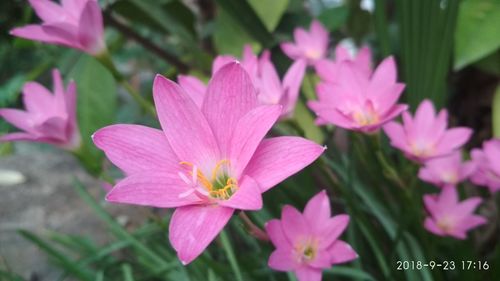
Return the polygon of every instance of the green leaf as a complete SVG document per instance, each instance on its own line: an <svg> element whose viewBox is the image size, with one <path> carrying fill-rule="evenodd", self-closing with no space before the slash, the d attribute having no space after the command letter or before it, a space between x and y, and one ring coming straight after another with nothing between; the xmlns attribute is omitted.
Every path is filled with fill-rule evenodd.
<svg viewBox="0 0 500 281"><path fill-rule="evenodd" d="M223 54L229 54L234 55L238 57L242 55L243 46L246 44L250 44L256 49L260 49L260 44L247 33L239 24L239 23L229 16L227 12L223 9L219 9L217 17L215 21L215 31L213 37L214 43L218 53Z"/></svg>
<svg viewBox="0 0 500 281"><path fill-rule="evenodd" d="M287 8L289 4L289 0L275 0L271 1L253 0L247 0L266 27L269 32L273 32L277 26L279 22Z"/></svg>
<svg viewBox="0 0 500 281"><path fill-rule="evenodd" d="M325 27L331 32L335 31L343 25L345 24L349 14L349 10L348 7L344 6L339 6L341 7L336 7L324 10L319 16L318 18Z"/></svg>
<svg viewBox="0 0 500 281"><path fill-rule="evenodd" d="M81 150L76 154L89 171L95 173L99 172L102 153L96 149L91 140L91 135L97 130L112 123L115 119L117 100L117 93L116 84L112 74L94 58L86 55L82 55L68 77L76 82L77 88L77 106L78 124L80 129L83 145Z"/></svg>
<svg viewBox="0 0 500 281"><path fill-rule="evenodd" d="M494 96L492 108L493 128L493 133L494 137L500 137L500 84L499 84L496 89Z"/></svg>
<svg viewBox="0 0 500 281"><path fill-rule="evenodd" d="M492 53L500 47L500 36L498 36L498 28L500 25L500 1L496 0L463 0L460 6L457 27L455 35L455 56L454 69L458 70Z"/></svg>
<svg viewBox="0 0 500 281"><path fill-rule="evenodd" d="M352 278L356 278L364 280L375 280L372 276L364 271L352 268L345 266L335 266L331 268L324 271L326 275L327 274Z"/></svg>
<svg viewBox="0 0 500 281"><path fill-rule="evenodd" d="M268 30L264 24L259 18L247 1L221 0L214 0L221 8L225 10L230 17L235 21L239 23L244 30L266 48L272 46L275 42L274 38ZM230 44L233 42L229 41L226 43ZM270 3L267 0L266 3Z"/></svg>
<svg viewBox="0 0 500 281"><path fill-rule="evenodd" d="M66 254L61 252L34 234L28 231L20 230L19 234L36 245L62 266L62 268L73 275L81 280L86 281L91 281L93 280L91 272L79 266L74 262L67 258Z"/></svg>
<svg viewBox="0 0 500 281"><path fill-rule="evenodd" d="M0 108L9 106L13 104L17 99L26 80L26 76L23 74L17 74L2 84L0 88Z"/></svg>
<svg viewBox="0 0 500 281"><path fill-rule="evenodd" d="M243 279L241 271L233 249L231 243L225 230L222 230L219 237L222 245L229 261L231 267L235 275L237 281L243 281Z"/></svg>
<svg viewBox="0 0 500 281"><path fill-rule="evenodd" d="M132 269L130 265L128 264L123 264L121 267L123 276L123 280L126 281L133 281L135 280L132 273Z"/></svg>

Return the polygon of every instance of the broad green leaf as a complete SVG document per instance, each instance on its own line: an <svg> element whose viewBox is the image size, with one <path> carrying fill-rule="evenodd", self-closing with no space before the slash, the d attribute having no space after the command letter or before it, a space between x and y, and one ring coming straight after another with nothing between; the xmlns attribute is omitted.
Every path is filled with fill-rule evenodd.
<svg viewBox="0 0 500 281"><path fill-rule="evenodd" d="M493 133L494 137L500 138L500 84L499 84L496 89L494 96L492 109L493 125Z"/></svg>
<svg viewBox="0 0 500 281"><path fill-rule="evenodd" d="M318 18L325 27L331 32L335 31L343 25L345 24L349 14L349 10L348 7L344 6L339 6L341 7L336 7L325 10L320 14Z"/></svg>
<svg viewBox="0 0 500 281"><path fill-rule="evenodd" d="M475 63L474 62L474 66L487 73L500 77L500 49L495 52L483 58Z"/></svg>
<svg viewBox="0 0 500 281"><path fill-rule="evenodd" d="M25 83L27 78L24 74L17 74L5 82L0 86L0 107L7 107L12 105L18 98L24 83Z"/></svg>
<svg viewBox="0 0 500 281"><path fill-rule="evenodd" d="M352 268L345 266L335 266L331 268L326 270L325 269L325 274L329 275L344 276L342 277L356 278L364 280L375 280L371 275L364 271L357 269Z"/></svg>
<svg viewBox="0 0 500 281"><path fill-rule="evenodd" d="M277 26L280 20L287 8L289 4L289 0L275 0L271 1L253 0L247 0L266 27L269 32L273 32Z"/></svg>
<svg viewBox="0 0 500 281"><path fill-rule="evenodd" d="M76 154L88 170L95 173L99 171L100 160L103 154L98 151L92 143L91 136L95 131L107 125L110 125L115 119L117 99L117 92L115 80L110 72L95 59L86 55L82 55L67 78L72 79L76 82L77 88L77 106L78 124L80 129L83 145L81 150Z"/></svg>
<svg viewBox="0 0 500 281"><path fill-rule="evenodd" d="M260 44L247 33L239 24L239 23L229 16L227 12L223 9L219 9L218 13L219 13L215 21L215 31L213 37L214 43L218 53L223 54L229 54L234 55L238 57L242 55L243 46L246 44L250 44L256 49L260 49Z"/></svg>
<svg viewBox="0 0 500 281"><path fill-rule="evenodd" d="M498 49L500 46L500 38L498 29L500 25L500 1L496 0L465 0L461 2L455 36L455 56L454 69L458 70L484 57Z"/></svg>
<svg viewBox="0 0 500 281"><path fill-rule="evenodd" d="M242 27L245 31L266 48L272 46L275 42L274 38L268 30L264 24L259 18L247 1L221 0L215 0L219 7L226 11L229 16ZM231 44L231 41L227 41L226 44ZM266 1L267 4L271 1ZM243 30L239 30L240 32Z"/></svg>

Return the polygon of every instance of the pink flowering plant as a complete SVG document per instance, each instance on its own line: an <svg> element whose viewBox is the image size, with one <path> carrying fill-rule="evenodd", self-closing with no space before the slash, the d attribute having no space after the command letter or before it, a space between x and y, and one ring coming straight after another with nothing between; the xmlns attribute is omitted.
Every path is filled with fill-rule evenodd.
<svg viewBox="0 0 500 281"><path fill-rule="evenodd" d="M500 280L499 254L500 216L500 92L493 62L499 46L493 49L489 12L477 24L470 14L485 9L496 11L490 0L464 1L264 1L244 0L164 1L134 0L31 0L4 2L0 11L2 26L0 49L0 220L0 280L70 280L93 281L219 280L224 281L271 280L309 281L332 280Z"/></svg>

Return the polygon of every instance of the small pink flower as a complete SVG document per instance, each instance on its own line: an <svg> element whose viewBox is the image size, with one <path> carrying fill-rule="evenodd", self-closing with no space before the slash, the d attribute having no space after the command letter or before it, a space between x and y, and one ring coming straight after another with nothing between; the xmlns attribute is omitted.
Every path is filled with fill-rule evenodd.
<svg viewBox="0 0 500 281"><path fill-rule="evenodd" d="M455 186L470 177L475 169L475 164L471 161L462 162L462 156L460 151L456 151L446 156L431 159L426 162L424 167L421 168L418 175L421 180L431 183L439 187L448 186Z"/></svg>
<svg viewBox="0 0 500 281"><path fill-rule="evenodd" d="M372 73L372 56L371 51L369 47L365 47L361 48L357 54L353 57L346 48L339 44L335 50L335 60L327 59L322 59L315 63L315 68L316 72L321 79L323 81L335 84L340 75L340 67L342 62L347 61L352 62L366 77L370 77Z"/></svg>
<svg viewBox="0 0 500 281"><path fill-rule="evenodd" d="M65 0L59 5L52 1L46 0L29 0L30 4L41 19L42 23L38 25L33 24L11 30L11 35L31 40L39 41L51 44L61 45L82 50L92 55L98 55L104 52L106 48L104 40L104 33L102 16L100 7L96 0Z"/></svg>
<svg viewBox="0 0 500 281"><path fill-rule="evenodd" d="M435 195L424 195L424 204L430 215L430 216L425 219L424 226L428 231L440 236L450 236L459 239L465 239L468 231L486 223L487 221L484 217L472 214L478 205L482 202L481 198L477 197L470 198L461 202L458 201L458 195L455 187L448 186L448 187L443 188L439 196Z"/></svg>
<svg viewBox="0 0 500 281"><path fill-rule="evenodd" d="M101 129L93 135L94 144L105 152L106 156L127 175L107 195L106 200L113 202L151 206L161 208L177 208L172 216L169 229L169 238L181 261L186 264L198 257L227 223L236 209L257 210L263 206L261 194L311 163L323 153L324 148L308 140L297 137L280 137L263 139L281 114L281 105L258 105L257 96L249 76L239 63L231 63L219 69L209 83L200 109L182 87L158 74L153 87L153 95L162 130L136 125L113 125Z"/></svg>
<svg viewBox="0 0 500 281"><path fill-rule="evenodd" d="M279 104L283 106L282 117L284 118L291 117L300 92L300 86L302 82L306 66L305 62L302 60L295 61L285 74L283 80L281 80L271 60L269 51L265 50L259 59L252 51L251 46L247 45L244 47L243 57L240 63L250 76L257 92L259 104L264 105L274 105ZM178 79L179 84L188 92L197 105L201 106L206 89L205 84L194 76L180 75ZM219 56L214 60L212 73L214 73L226 64L238 60L234 57L225 55L226 56Z"/></svg>
<svg viewBox="0 0 500 281"><path fill-rule="evenodd" d="M476 165L477 168L474 174L472 175L471 180L474 184L485 186L489 188L492 193L498 192L500 189L500 139L492 139L483 143L483 149L473 149L471 153L472 159Z"/></svg>
<svg viewBox="0 0 500 281"><path fill-rule="evenodd" d="M76 118L76 86L74 82L70 82L65 91L61 76L58 70L54 69L52 73L54 84L54 94L38 83L34 82L27 82L23 88L23 100L26 111L14 109L0 109L0 117L1 117L24 132L13 133L4 135L0 137L0 141L25 141L49 143L55 145L64 149L73 150L80 146L80 136Z"/></svg>
<svg viewBox="0 0 500 281"><path fill-rule="evenodd" d="M299 281L320 281L322 276L322 269L329 268L334 264L344 263L356 259L359 255L345 242L338 239L346 228L349 222L349 215L338 215L331 218L330 205L326 192L322 191L309 200L306 206L303 214L293 207L288 205L283 208L281 220L274 219L267 222L265 228L270 238L276 249L271 255L267 264L272 268L281 271L293 271L296 275Z"/></svg>
<svg viewBox="0 0 500 281"><path fill-rule="evenodd" d="M317 20L313 20L310 26L310 30L309 32L302 28L296 28L294 31L294 38L295 42L286 42L281 44L281 48L287 56L294 60L298 60L302 59L307 61L309 65L312 65L319 60L325 57L326 58L329 40L329 34L325 27Z"/></svg>
<svg viewBox="0 0 500 281"><path fill-rule="evenodd" d="M343 128L369 133L377 131L381 126L390 121L407 109L407 105L401 104L396 104L404 88L404 84L397 83L396 65L393 58L389 57L380 64L371 76L366 76L363 70L350 61L343 61L340 65L340 70L337 74L339 75L336 83L323 82L317 85L318 100L308 102L309 107L316 113L318 117L316 121L317 124L326 124L330 123Z"/></svg>
<svg viewBox="0 0 500 281"><path fill-rule="evenodd" d="M384 126L384 130L391 141L391 145L403 151L407 157L418 162L424 162L432 158L445 156L452 153L466 143L469 139L472 133L471 128L461 127L447 129L447 123L448 114L446 109L442 109L437 116L432 102L428 100L424 100L417 109L413 119L408 112L403 112L403 125L395 122L392 122Z"/></svg>

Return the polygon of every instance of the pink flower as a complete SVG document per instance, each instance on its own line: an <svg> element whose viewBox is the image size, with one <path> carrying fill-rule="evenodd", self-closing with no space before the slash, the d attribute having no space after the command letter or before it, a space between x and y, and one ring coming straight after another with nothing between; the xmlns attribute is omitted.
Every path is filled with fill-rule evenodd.
<svg viewBox="0 0 500 281"><path fill-rule="evenodd" d="M311 65L323 58L327 55L327 52L329 40L329 34L325 27L317 20L313 20L310 26L310 30L309 32L302 28L296 28L294 31L294 38L295 42L286 42L281 44L281 48L287 56L294 60L304 59Z"/></svg>
<svg viewBox="0 0 500 281"><path fill-rule="evenodd" d="M342 62L347 61L352 62L366 77L370 77L372 73L372 56L370 48L366 47L361 48L357 54L357 55L353 57L346 48L339 44L335 50L335 60L326 59L322 59L315 63L315 68L316 72L323 82L336 83L340 74L340 67Z"/></svg>
<svg viewBox="0 0 500 281"><path fill-rule="evenodd" d="M170 221L169 238L181 261L185 264L195 260L228 222L235 209L248 210L259 210L262 206L261 194L311 163L320 156L324 148L308 140L297 137L279 137L262 140L281 114L281 105L258 106L257 97L249 76L238 63L231 63L220 69L209 83L201 109L180 86L158 74L154 82L153 95L162 130L136 125L114 125L101 129L94 134L93 139L96 146L103 150L109 159L128 175L115 186L105 199L111 202L144 205L162 208L177 208Z"/></svg>
<svg viewBox="0 0 500 281"><path fill-rule="evenodd" d="M306 65L303 60L298 60L289 68L282 81L281 81L275 68L270 58L270 53L266 49L259 59L252 51L251 46L247 45L244 47L243 57L240 63L250 76L257 92L257 97L260 105L274 105L279 104L283 106L282 117L284 118L291 117L300 92L300 88L305 71ZM198 106L201 106L206 89L204 83L195 77L189 76L179 75L178 80L180 85L187 91ZM219 56L214 60L212 73L214 73L228 63L238 60L231 56Z"/></svg>
<svg viewBox="0 0 500 281"><path fill-rule="evenodd" d="M477 197L470 198L461 202L458 201L458 195L455 187L448 186L448 187L443 188L439 196L433 195L424 195L424 204L430 215L430 216L425 219L424 226L428 231L440 236L450 236L459 239L465 239L468 231L478 226L485 224L487 221L484 217L472 214L478 205L482 202L481 198Z"/></svg>
<svg viewBox="0 0 500 281"><path fill-rule="evenodd" d="M61 6L50 0L29 0L30 4L41 19L42 23L38 25L33 24L11 30L11 34L15 36L31 40L39 41L51 44L61 45L82 50L92 55L98 55L104 52L106 48L104 40L104 34L102 16L98 2L95 0L62 0Z"/></svg>
<svg viewBox="0 0 500 281"><path fill-rule="evenodd" d="M418 175L421 180L431 183L439 187L448 186L455 186L470 177L475 169L475 164L471 161L462 162L462 156L460 151L456 151L446 156L431 159L426 162L424 167L421 168Z"/></svg>
<svg viewBox="0 0 500 281"><path fill-rule="evenodd" d="M483 143L483 149L473 149L471 153L472 159L476 165L477 168L474 174L472 175L471 180L474 184L485 186L489 188L492 193L496 192L500 190L500 139L492 139Z"/></svg>
<svg viewBox="0 0 500 281"><path fill-rule="evenodd" d="M447 130L447 110L443 109L439 112L437 116L432 102L428 100L424 100L417 109L414 118L407 112L403 112L403 125L395 122L392 122L384 126L384 130L391 141L391 145L403 151L408 158L420 162L424 162L432 158L445 156L452 153L466 143L472 134L472 130L465 127L460 127Z"/></svg>
<svg viewBox="0 0 500 281"><path fill-rule="evenodd" d="M0 109L0 117L25 132L18 132L4 135L0 137L0 141L25 141L49 143L55 145L64 149L73 150L80 146L80 136L76 118L76 86L74 82L70 82L65 91L61 76L58 70L54 69L52 73L54 84L54 94L38 83L34 82L27 82L23 88L23 100L26 111L14 109Z"/></svg>
<svg viewBox="0 0 500 281"><path fill-rule="evenodd" d="M345 242L337 238L344 232L349 222L349 215L339 215L331 217L329 200L325 191L322 191L309 200L306 206L303 214L291 206L288 205L283 208L281 220L274 219L267 222L265 228L270 238L276 249L271 255L267 264L272 268L281 271L294 271L299 281L317 281L321 280L322 272L322 268L330 268L333 264L337 264L351 261L358 257L357 253Z"/></svg>
<svg viewBox="0 0 500 281"><path fill-rule="evenodd" d="M318 117L316 121L317 124L325 124L330 123L343 128L368 133L376 131L383 125L398 116L399 114L407 109L407 105L400 104L396 104L404 88L404 84L397 83L396 65L393 58L389 57L380 64L371 76L366 76L364 70L356 66L353 62L347 61L341 62L336 83L323 82L317 85L318 100L308 102L309 107L316 113Z"/></svg>

